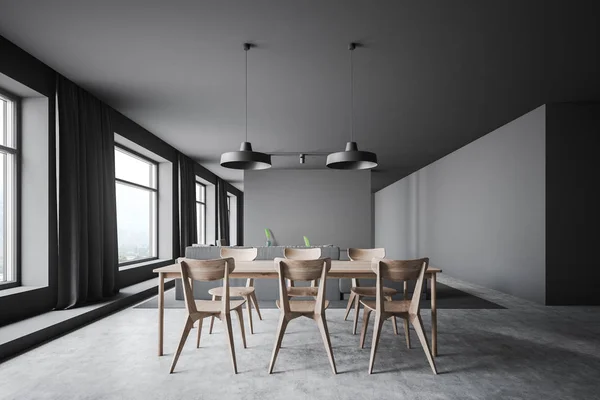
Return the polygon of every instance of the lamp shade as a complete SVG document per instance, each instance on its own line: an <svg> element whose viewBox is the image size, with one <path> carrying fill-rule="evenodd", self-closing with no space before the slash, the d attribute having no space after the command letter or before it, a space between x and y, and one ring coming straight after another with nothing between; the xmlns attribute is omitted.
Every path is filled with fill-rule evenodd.
<svg viewBox="0 0 600 400"><path fill-rule="evenodd" d="M377 157L375 153L364 151L359 151L356 142L347 142L345 151L328 154L326 165L331 169L354 170L370 169L375 167L378 165L377 161Z"/></svg>
<svg viewBox="0 0 600 400"><path fill-rule="evenodd" d="M271 168L271 156L267 154L252 151L252 147L250 142L241 142L240 151L226 152L221 155L220 165L226 168L245 170L259 170Z"/></svg>

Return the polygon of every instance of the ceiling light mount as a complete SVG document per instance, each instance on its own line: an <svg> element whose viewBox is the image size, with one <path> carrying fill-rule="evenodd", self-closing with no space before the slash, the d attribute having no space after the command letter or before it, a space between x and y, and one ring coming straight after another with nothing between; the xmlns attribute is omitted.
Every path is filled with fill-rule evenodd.
<svg viewBox="0 0 600 400"><path fill-rule="evenodd" d="M271 167L271 156L267 154L253 151L251 143L248 140L248 51L253 47L257 47L253 44L248 42L243 44L243 48L245 52L245 141L241 143L240 150L236 151L223 153L221 156L220 165L226 168L245 170L257 170L266 169Z"/></svg>
<svg viewBox="0 0 600 400"><path fill-rule="evenodd" d="M375 153L364 151L359 151L357 144L354 140L354 80L353 51L361 44L352 42L347 46L350 53L350 98L351 120L351 128L350 141L346 143L345 151L332 153L327 156L326 166L333 169L353 170L370 169L378 165L377 157Z"/></svg>

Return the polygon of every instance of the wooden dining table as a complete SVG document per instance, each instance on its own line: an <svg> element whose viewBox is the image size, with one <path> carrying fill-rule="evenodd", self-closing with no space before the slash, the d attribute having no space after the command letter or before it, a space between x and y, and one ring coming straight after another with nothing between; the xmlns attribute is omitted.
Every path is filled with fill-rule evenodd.
<svg viewBox="0 0 600 400"><path fill-rule="evenodd" d="M371 261L350 261L332 260L331 268L327 275L328 278L341 278L374 279L377 275L371 268ZM180 264L174 264L154 269L153 272L158 274L159 283L158 288L158 355L163 356L164 320L164 285L166 279L181 278ZM278 279L278 274L275 268L273 260L256 260L249 262L236 262L235 269L228 275L231 278ZM433 355L437 357L437 312L436 289L436 278L437 274L442 272L441 269L429 266L424 277L430 281L431 318L432 334L431 342Z"/></svg>

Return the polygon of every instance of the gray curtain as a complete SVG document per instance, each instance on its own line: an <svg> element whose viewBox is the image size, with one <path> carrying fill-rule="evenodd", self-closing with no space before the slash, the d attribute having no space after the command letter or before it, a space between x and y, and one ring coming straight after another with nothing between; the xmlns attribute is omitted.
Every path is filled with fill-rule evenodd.
<svg viewBox="0 0 600 400"><path fill-rule="evenodd" d="M69 308L110 297L118 292L118 253L115 184L114 145L114 133L110 126L109 108L97 99L62 76L57 77L57 96L59 127L58 139L59 179L58 193L59 203L59 252L57 309Z"/></svg>
<svg viewBox="0 0 600 400"><path fill-rule="evenodd" d="M229 218L229 214L227 208L227 191L225 185L225 181L217 177L217 205L218 227L218 239L225 239L228 246L231 243L230 238Z"/></svg>
<svg viewBox="0 0 600 400"><path fill-rule="evenodd" d="M197 242L196 200L195 193L196 178L194 170L195 162L191 159L181 153L178 154L179 174L180 216L180 256L185 256L185 248Z"/></svg>

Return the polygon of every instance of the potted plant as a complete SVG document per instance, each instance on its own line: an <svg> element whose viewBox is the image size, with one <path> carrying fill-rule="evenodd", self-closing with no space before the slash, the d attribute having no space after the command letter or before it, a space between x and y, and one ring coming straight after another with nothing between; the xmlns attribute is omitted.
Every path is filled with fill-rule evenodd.
<svg viewBox="0 0 600 400"><path fill-rule="evenodd" d="M269 229L267 228L265 228L264 231L265 231L266 239L266 245L267 247L272 245L272 236Z"/></svg>

